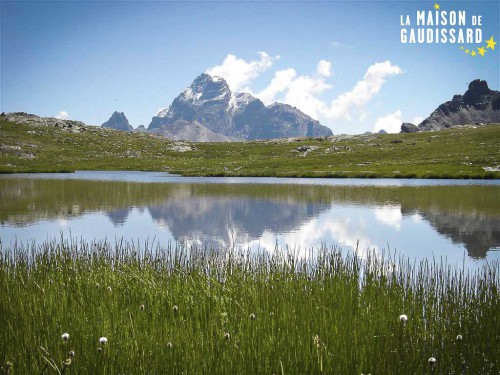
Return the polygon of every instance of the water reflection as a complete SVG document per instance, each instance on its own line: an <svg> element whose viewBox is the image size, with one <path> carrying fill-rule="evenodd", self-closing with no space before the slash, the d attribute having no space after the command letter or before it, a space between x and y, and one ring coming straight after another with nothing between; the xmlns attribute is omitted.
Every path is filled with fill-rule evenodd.
<svg viewBox="0 0 500 375"><path fill-rule="evenodd" d="M154 222L168 226L176 240L187 241L195 241L200 244L231 246L242 246L246 243L259 239L266 231L273 233L281 233L293 231L310 220L329 208L329 205L320 203L275 201L269 199L236 197L212 196L191 196L183 199L167 200L164 204L150 207L148 209Z"/></svg>
<svg viewBox="0 0 500 375"><path fill-rule="evenodd" d="M244 246L272 248L276 245L289 245L306 248L323 244L364 249L396 248L407 255L418 258L434 255L461 256L464 248L470 258L483 259L500 248L500 184L478 185L455 185L387 186L279 184L205 184L203 179L165 183L149 182L29 179L2 177L0 181L0 234L4 245L15 240L22 241L40 240L58 235L61 230L69 229L73 235L91 239L98 237L140 239L155 237L163 241L172 240L214 246Z"/></svg>

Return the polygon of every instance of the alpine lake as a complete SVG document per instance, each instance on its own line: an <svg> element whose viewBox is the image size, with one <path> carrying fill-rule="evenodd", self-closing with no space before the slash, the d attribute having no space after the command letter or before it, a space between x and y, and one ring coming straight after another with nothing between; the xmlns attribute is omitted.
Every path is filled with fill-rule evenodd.
<svg viewBox="0 0 500 375"><path fill-rule="evenodd" d="M500 180L309 179L261 178L190 178L155 172L116 172L89 171L63 174L17 174L0 176L0 352L0 374L391 374L500 374L499 337Z"/></svg>
<svg viewBox="0 0 500 375"><path fill-rule="evenodd" d="M306 258L323 245L362 255L367 251L396 253L415 261L432 258L444 260L449 264L467 268L478 268L488 261L500 258L500 180L420 180L386 179L206 178L182 177L159 172L99 171L80 171L72 174L20 174L0 176L0 235L2 247L42 242L60 237L80 240L132 241L138 244L177 244L218 249L236 248L272 252L277 248L284 248Z"/></svg>

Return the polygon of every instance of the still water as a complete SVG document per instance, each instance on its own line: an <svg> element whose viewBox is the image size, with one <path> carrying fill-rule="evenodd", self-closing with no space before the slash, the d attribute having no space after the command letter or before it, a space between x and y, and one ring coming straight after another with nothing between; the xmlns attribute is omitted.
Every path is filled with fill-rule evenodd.
<svg viewBox="0 0 500 375"><path fill-rule="evenodd" d="M19 243L39 242L60 237L92 240L97 239L124 240L162 244L181 242L188 245L266 249L272 252L276 245L289 247L303 253L323 245L339 247L348 251L394 251L413 260L428 258L444 258L450 264L480 267L487 261L500 258L500 181L429 180L304 179L252 178L186 178L155 172L79 172L72 174L25 174L0 176L0 236L3 248Z"/></svg>

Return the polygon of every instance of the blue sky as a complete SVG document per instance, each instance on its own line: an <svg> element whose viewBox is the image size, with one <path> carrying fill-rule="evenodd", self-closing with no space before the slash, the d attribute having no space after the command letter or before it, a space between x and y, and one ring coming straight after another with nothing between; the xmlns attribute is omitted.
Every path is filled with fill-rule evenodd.
<svg viewBox="0 0 500 375"><path fill-rule="evenodd" d="M26 2L22 1L1 1L1 111L23 111L44 116L61 116L100 126L116 110L124 112L133 126L148 125L158 109L168 107L174 98L202 72L216 72L226 77L232 88L251 92L268 102L276 101L287 102L312 115L337 133L359 133L380 128L396 128L399 121L415 121L427 117L439 104L466 90L468 82L477 78L488 80L490 88L498 90L500 85L500 43L483 56L466 54L465 49L476 50L493 36L495 41L500 40L499 21L500 5L499 1L439 1L441 10L452 11L466 10L469 28L471 15L482 15L482 37L481 44L402 44L400 38L400 16L408 14L414 23L416 10L433 10L434 1L377 1L267 2L67 1Z"/></svg>

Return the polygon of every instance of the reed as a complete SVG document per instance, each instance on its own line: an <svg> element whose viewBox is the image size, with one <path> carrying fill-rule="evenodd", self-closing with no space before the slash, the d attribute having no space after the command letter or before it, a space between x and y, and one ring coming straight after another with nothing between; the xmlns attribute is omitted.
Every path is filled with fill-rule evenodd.
<svg viewBox="0 0 500 375"><path fill-rule="evenodd" d="M498 374L500 369L499 262L488 263L478 272L450 267L442 260L428 260L417 263L393 254L343 254L340 249L323 247L302 258L287 249L276 249L271 253L228 249L188 248L180 244L138 244L133 242L79 241L61 238L46 242L0 249L0 360L3 373L18 374L157 374Z"/></svg>

